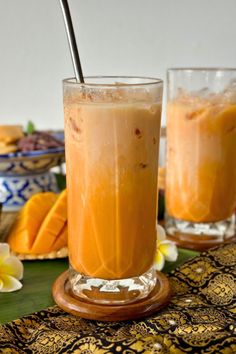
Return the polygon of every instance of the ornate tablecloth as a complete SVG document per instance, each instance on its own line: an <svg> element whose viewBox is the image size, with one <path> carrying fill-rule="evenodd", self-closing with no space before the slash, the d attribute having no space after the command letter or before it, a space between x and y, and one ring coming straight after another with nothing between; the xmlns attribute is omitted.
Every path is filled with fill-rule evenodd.
<svg viewBox="0 0 236 354"><path fill-rule="evenodd" d="M65 313L56 306L47 309L4 325L0 327L0 353L80 353L85 354L96 353L100 354L111 353L172 353L176 354L187 353L200 353L204 354L213 353L236 353L236 244L228 244L201 254L182 265L169 275L173 291L173 296L169 305L160 312L144 320L136 321L109 323L84 320Z"/></svg>

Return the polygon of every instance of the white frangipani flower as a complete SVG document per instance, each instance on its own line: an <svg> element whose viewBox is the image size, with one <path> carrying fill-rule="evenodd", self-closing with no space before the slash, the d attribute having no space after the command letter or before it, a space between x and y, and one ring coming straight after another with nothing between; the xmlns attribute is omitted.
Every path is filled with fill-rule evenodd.
<svg viewBox="0 0 236 354"><path fill-rule="evenodd" d="M154 266L156 270L162 270L164 266L166 260L170 262L175 262L177 259L178 255L178 251L176 245L171 241L166 239L166 234L164 228L159 225L157 225L157 248L155 258Z"/></svg>
<svg viewBox="0 0 236 354"><path fill-rule="evenodd" d="M10 248L8 244L6 243L0 243L0 292L10 292L18 290L22 288L22 285L20 281L23 277L23 265L21 261L16 257L11 255L10 252Z"/></svg>

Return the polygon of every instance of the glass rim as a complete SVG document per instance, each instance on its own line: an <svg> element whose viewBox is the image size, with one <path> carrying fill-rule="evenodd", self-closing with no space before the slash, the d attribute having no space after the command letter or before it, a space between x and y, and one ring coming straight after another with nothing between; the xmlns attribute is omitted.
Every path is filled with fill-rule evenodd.
<svg viewBox="0 0 236 354"><path fill-rule="evenodd" d="M232 68L234 67L172 67L174 68L169 68L168 67L167 72L172 71L205 71L236 71L236 67Z"/></svg>
<svg viewBox="0 0 236 354"><path fill-rule="evenodd" d="M136 86L134 87L141 86L158 85L163 84L163 80L158 78L149 77L137 76L119 76L121 75L115 76L98 76L94 75L96 76L85 76L84 79L96 79L100 80L113 79L126 79L124 80L130 79L134 79L138 80L140 79L140 82L134 83L121 83L123 82L116 84L118 83L95 83L91 82L85 83L77 82L75 77L69 78L64 79L62 80L63 84L83 86L84 87L118 87L116 86L123 87L131 87ZM142 83L141 81L142 79L143 81Z"/></svg>

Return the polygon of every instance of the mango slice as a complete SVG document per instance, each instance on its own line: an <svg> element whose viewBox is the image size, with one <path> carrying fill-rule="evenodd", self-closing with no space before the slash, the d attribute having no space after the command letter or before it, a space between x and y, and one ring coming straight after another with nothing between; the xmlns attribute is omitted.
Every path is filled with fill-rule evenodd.
<svg viewBox="0 0 236 354"><path fill-rule="evenodd" d="M58 237L59 238L62 231L67 221L67 193L65 189L60 195L46 216L41 225L36 238L35 239L31 249L31 253L36 254L44 253L48 253L54 250L59 249L55 247L55 243ZM64 243L62 247L66 245L64 245ZM57 243L56 246L57 247Z"/></svg>
<svg viewBox="0 0 236 354"><path fill-rule="evenodd" d="M66 223L63 228L61 232L57 238L52 246L52 249L56 251L62 248L67 246L68 244L68 232L67 223Z"/></svg>
<svg viewBox="0 0 236 354"><path fill-rule="evenodd" d="M52 207L58 198L56 194L51 192L47 192L45 193L39 193L34 195L29 199L21 210L8 236L7 241L10 245L11 249L15 252L20 253L31 253L31 248L34 242L39 230L42 223L49 211Z"/></svg>

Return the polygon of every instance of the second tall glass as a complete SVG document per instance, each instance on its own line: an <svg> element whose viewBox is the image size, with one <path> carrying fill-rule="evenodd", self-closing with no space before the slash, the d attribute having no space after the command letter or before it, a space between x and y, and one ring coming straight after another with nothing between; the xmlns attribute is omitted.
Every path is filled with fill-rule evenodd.
<svg viewBox="0 0 236 354"><path fill-rule="evenodd" d="M187 69L169 69L168 74L167 134L167 164L166 193L167 212L166 227L169 234L189 243L196 242L216 243L234 235L235 230L236 184L236 69Z"/></svg>

